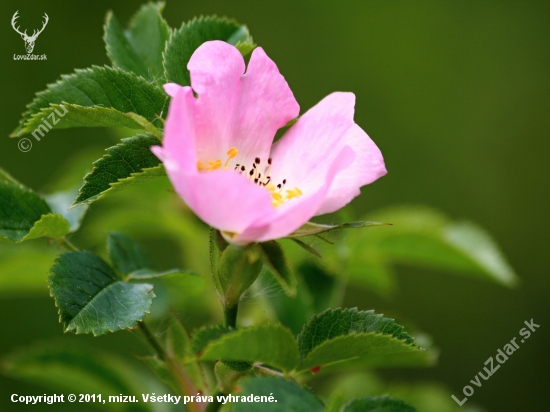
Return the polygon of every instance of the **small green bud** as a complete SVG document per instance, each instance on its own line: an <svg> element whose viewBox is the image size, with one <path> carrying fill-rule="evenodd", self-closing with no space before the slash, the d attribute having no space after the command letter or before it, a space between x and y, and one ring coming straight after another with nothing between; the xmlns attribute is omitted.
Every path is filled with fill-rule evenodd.
<svg viewBox="0 0 550 412"><path fill-rule="evenodd" d="M217 271L214 275L221 289L220 294L226 307L233 307L238 304L241 297L255 281L261 272L263 265L260 252L254 244L245 246L228 245L223 251L217 265Z"/></svg>

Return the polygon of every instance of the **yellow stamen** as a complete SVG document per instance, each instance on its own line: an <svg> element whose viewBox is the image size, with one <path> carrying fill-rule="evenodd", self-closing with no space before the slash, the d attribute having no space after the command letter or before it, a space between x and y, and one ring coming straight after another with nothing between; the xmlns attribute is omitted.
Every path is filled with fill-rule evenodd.
<svg viewBox="0 0 550 412"><path fill-rule="evenodd" d="M237 156L239 152L239 150L237 148L233 147L227 152L227 155L231 158L233 158Z"/></svg>
<svg viewBox="0 0 550 412"><path fill-rule="evenodd" d="M265 188L271 192L272 199L272 203L275 208L285 203L294 198L300 197L303 193L298 187L290 190L286 190L286 196L284 197L279 191L275 191L275 187L272 185L266 185Z"/></svg>
<svg viewBox="0 0 550 412"><path fill-rule="evenodd" d="M274 207L276 207L280 206L283 202L283 196L279 193L272 192L272 203Z"/></svg>
<svg viewBox="0 0 550 412"><path fill-rule="evenodd" d="M197 169L200 171L204 170L205 168L202 162L200 161L198 161L197 164Z"/></svg>
<svg viewBox="0 0 550 412"><path fill-rule="evenodd" d="M289 200L296 197L298 197L303 193L297 188L290 190L286 190L287 196L286 194L285 200Z"/></svg>
<svg viewBox="0 0 550 412"><path fill-rule="evenodd" d="M224 168L227 168L229 161L237 156L239 152L237 148L233 147L227 152L228 158L224 166Z"/></svg>
<svg viewBox="0 0 550 412"><path fill-rule="evenodd" d="M215 161L210 161L208 162L208 166L207 170L215 170L221 167L222 162L219 159Z"/></svg>

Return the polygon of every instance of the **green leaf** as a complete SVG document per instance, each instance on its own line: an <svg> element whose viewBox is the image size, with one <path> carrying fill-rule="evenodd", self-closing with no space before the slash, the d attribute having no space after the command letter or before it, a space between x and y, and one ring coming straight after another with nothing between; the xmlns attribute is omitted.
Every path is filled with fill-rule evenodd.
<svg viewBox="0 0 550 412"><path fill-rule="evenodd" d="M85 215L88 209L87 205L74 209L69 209L73 201L78 193L78 189L74 189L68 191L58 192L48 195L44 195L44 198L50 207L52 211L62 216L69 224L69 232L72 233L78 230Z"/></svg>
<svg viewBox="0 0 550 412"><path fill-rule="evenodd" d="M131 112L126 115L131 119L138 125L146 132L151 134L157 138L157 139L161 140L163 139L163 135L162 131L157 128L152 122L139 115Z"/></svg>
<svg viewBox="0 0 550 412"><path fill-rule="evenodd" d="M101 258L89 252L69 252L60 256L51 270L51 275L48 279L51 293L54 298L59 309L60 320L64 325L65 331L74 331L78 333L92 333L97 336L107 332L134 327L149 311L154 295L152 291L153 286L148 284L130 284L123 282Z"/></svg>
<svg viewBox="0 0 550 412"><path fill-rule="evenodd" d="M221 325L215 325L217 326L205 327L201 328L194 332L192 339L191 346L191 351L192 353L200 356L201 352L207 347L210 342L220 339L224 335L233 332L233 329L227 328Z"/></svg>
<svg viewBox="0 0 550 412"><path fill-rule="evenodd" d="M76 70L74 74L62 76L61 80L48 86L46 90L38 93L25 112L18 128L12 133L12 137L17 137L33 132L40 128L42 134L47 132L52 128L64 128L78 126L131 126L136 123L125 114L132 112L143 117L157 126L162 128L162 122L156 117L166 115L167 110L168 98L162 90L139 76L117 69L106 67L93 66L92 68L81 70ZM65 117L63 106L68 112Z"/></svg>
<svg viewBox="0 0 550 412"><path fill-rule="evenodd" d="M330 372L348 372L353 370L360 371L376 368L414 368L434 366L439 356L438 350L431 348L424 350L406 344L389 336L377 334L373 337L371 333L344 336L320 345L308 358L308 364L303 365L302 370L310 369L324 364L323 371ZM336 358L331 351L339 353ZM333 363L322 363L328 361Z"/></svg>
<svg viewBox="0 0 550 412"><path fill-rule="evenodd" d="M161 14L164 7L164 3L149 3L142 6L138 12L131 19L128 30L124 31L112 12L108 12L106 23L104 28L105 32L104 38L108 55L114 66L126 71L135 73L149 80L157 82L162 81L163 75L162 54L170 35L170 29Z"/></svg>
<svg viewBox="0 0 550 412"><path fill-rule="evenodd" d="M123 127L133 129L140 129L144 127L138 120L133 118L131 113L124 113L114 108L101 106L97 105L85 106L77 104L70 104L65 102L61 104L50 103L49 107L42 107L39 112L33 115L28 121L25 127L26 131L14 137L29 133L38 140L46 135L51 128L56 129L64 129L78 127ZM48 124L53 127L48 127Z"/></svg>
<svg viewBox="0 0 550 412"><path fill-rule="evenodd" d="M312 392L305 388L299 386L292 381L277 377L263 377L250 378L243 380L241 385L242 391L239 395L241 398L240 402L234 404L234 412L240 412L320 412L324 410L324 405ZM242 397L247 398L251 396L273 396L276 402L258 402L242 401Z"/></svg>
<svg viewBox="0 0 550 412"><path fill-rule="evenodd" d="M291 240L303 249L309 253L319 258L322 258L322 255L314 248L308 244L296 238L291 238Z"/></svg>
<svg viewBox="0 0 550 412"><path fill-rule="evenodd" d="M52 213L50 208L45 200L30 190L20 185L9 182L0 182L0 240L18 243L26 240L35 239L41 237L47 237L58 240L60 239L70 231L69 223L62 216Z"/></svg>
<svg viewBox="0 0 550 412"><path fill-rule="evenodd" d="M375 226L386 226L391 224L386 223L382 223L370 221L360 221L358 222L353 222L336 225L332 225L320 224L312 222L308 222L294 232L285 237L290 238L296 238L306 236L318 235L324 233L340 229L355 228L361 228Z"/></svg>
<svg viewBox="0 0 550 412"><path fill-rule="evenodd" d="M292 296L296 295L296 287L297 283L296 278L287 261L282 248L276 241L271 241L258 244L263 256L263 261L266 267L279 283L287 295Z"/></svg>
<svg viewBox="0 0 550 412"><path fill-rule="evenodd" d="M191 352L199 356L209 343L218 339L225 335L233 332L235 330L219 325L212 327L205 327L198 330L194 335L191 347ZM233 371L237 371L241 372L251 369L252 365L248 362L232 361L224 361L227 367Z"/></svg>
<svg viewBox="0 0 550 412"><path fill-rule="evenodd" d="M139 244L129 237L120 233L110 233L108 237L107 246L110 259L116 272L124 277L134 272L145 270L150 271L154 271L155 267L153 263L140 246Z"/></svg>
<svg viewBox="0 0 550 412"><path fill-rule="evenodd" d="M354 400L345 406L343 412L416 412L416 408L406 404L402 400L392 399L386 396L380 397L369 397Z"/></svg>
<svg viewBox="0 0 550 412"><path fill-rule="evenodd" d="M385 318L381 315L377 315L372 311L359 311L355 309L329 309L322 313L313 317L297 337L301 363L300 369L305 370L366 356L370 357L371 362L382 356L405 353L415 353L422 350L413 343L414 339L404 331L402 326L395 323L393 319Z"/></svg>
<svg viewBox="0 0 550 412"><path fill-rule="evenodd" d="M234 45L240 50L243 55L250 53L255 46L245 26L240 25L236 22L225 18L211 17L199 17L187 23L184 23L180 29L173 32L167 45L164 55L165 76L167 81L177 83L183 86L190 85L190 77L187 65L191 56L198 47L205 42L213 40L222 40Z"/></svg>
<svg viewBox="0 0 550 412"><path fill-rule="evenodd" d="M445 232L445 237L447 242L476 262L483 271L494 280L508 286L513 286L518 283L518 279L494 241L487 232L472 222L463 221L456 222L448 226Z"/></svg>
<svg viewBox="0 0 550 412"><path fill-rule="evenodd" d="M183 275L187 276L191 276L195 279L192 280L201 279L203 278L196 273L192 271L187 271L179 269L170 269L165 271L161 271L148 269L141 269L143 270L138 270L129 274L126 278L127 281L140 281L148 279L162 278L166 281L170 282L175 280L175 278Z"/></svg>
<svg viewBox="0 0 550 412"><path fill-rule="evenodd" d="M171 311L169 316L169 327L166 336L166 349L170 356L178 360L185 360L190 353L190 347L191 343L187 332L181 323Z"/></svg>
<svg viewBox="0 0 550 412"><path fill-rule="evenodd" d="M491 280L506 286L514 286L517 282L517 277L490 236L482 229L472 223L452 221L437 211L424 207L409 207L401 206L387 209L369 216L374 219L392 222L392 227L366 231L350 232L346 241L347 249L338 267L346 273L352 281L369 283L369 279L376 274L380 276L391 276L390 264L398 263L424 266L455 271Z"/></svg>
<svg viewBox="0 0 550 412"><path fill-rule="evenodd" d="M209 343L200 356L200 360L216 360L220 359L233 361L256 362L261 362L286 371L291 371L298 365L298 351L294 337L290 331L282 326L277 324L268 324L266 325L240 329L232 333L226 334L220 338Z"/></svg>
<svg viewBox="0 0 550 412"><path fill-rule="evenodd" d="M141 399L141 393L146 393L159 389L148 374L144 374L140 369L135 368L133 364L123 361L118 357L96 352L84 347L64 344L43 344L22 349L7 356L3 359L3 372L11 377L46 386L54 390L70 393L91 393L100 394L106 400L109 396L124 395L133 395ZM127 411L132 404L132 411L150 411L150 406L144 403L133 403L116 409Z"/></svg>
<svg viewBox="0 0 550 412"><path fill-rule="evenodd" d="M372 332L387 334L404 341L408 344L412 344L414 339L403 331L403 327L395 323L393 319L385 318L379 314L374 314L374 311L360 311L356 308L348 309L339 309L328 309L320 314L314 316L304 328L297 338L300 352L301 359L305 358L315 347L328 340L338 337L355 333Z"/></svg>
<svg viewBox="0 0 550 412"><path fill-rule="evenodd" d="M70 232L70 226L68 221L58 214L51 213L42 216L39 221L37 221L26 236L20 240L23 241L46 237L60 241L64 236Z"/></svg>
<svg viewBox="0 0 550 412"><path fill-rule="evenodd" d="M155 137L149 134L141 134L136 136L124 139L118 144L106 150L107 154L94 163L94 169L84 178L85 183L80 189L79 194L72 207L89 204L109 193L113 193L138 183L166 175L159 159L151 152L150 147L160 143Z"/></svg>
<svg viewBox="0 0 550 412"><path fill-rule="evenodd" d="M241 378L249 374L253 366L252 364L244 362L225 362L221 361L215 363L214 369L214 373L217 383L217 388L219 392L225 394L233 392L236 385Z"/></svg>
<svg viewBox="0 0 550 412"><path fill-rule="evenodd" d="M233 371L240 372L246 372L252 369L253 367L252 363L239 361L234 361L222 360L221 362Z"/></svg>

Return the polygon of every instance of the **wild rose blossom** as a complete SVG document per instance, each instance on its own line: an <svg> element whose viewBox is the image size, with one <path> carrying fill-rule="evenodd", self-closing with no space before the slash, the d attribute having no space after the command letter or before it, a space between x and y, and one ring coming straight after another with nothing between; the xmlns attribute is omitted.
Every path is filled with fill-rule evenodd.
<svg viewBox="0 0 550 412"><path fill-rule="evenodd" d="M299 115L299 107L287 83L275 64L260 47L253 50L247 69L241 53L233 46L221 41L203 43L195 52L188 63L192 87L168 83L164 90L172 97L166 122L163 145L152 147L153 152L163 161L168 175L177 192L191 209L204 221L221 232L230 242L242 244L266 241L287 236L315 216L336 211L360 194L359 188L376 180L387 173L381 152L365 132L353 121L355 98L353 93L336 92L329 95L299 118L277 143L273 143L276 132Z"/></svg>

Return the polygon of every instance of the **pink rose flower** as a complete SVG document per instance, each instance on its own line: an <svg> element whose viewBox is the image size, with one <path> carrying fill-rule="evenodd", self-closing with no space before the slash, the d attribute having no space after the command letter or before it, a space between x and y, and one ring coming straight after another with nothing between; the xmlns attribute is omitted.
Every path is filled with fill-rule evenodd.
<svg viewBox="0 0 550 412"><path fill-rule="evenodd" d="M336 211L360 194L359 188L376 180L387 173L380 150L364 131L353 121L355 98L353 93L336 92L329 95L299 118L277 143L272 143L276 132L299 115L299 107L287 83L275 64L260 47L253 50L247 69L239 50L221 40L203 43L195 52L188 63L192 86L183 87L172 83L164 86L167 93L172 97L166 122L163 145L152 147L153 152L164 162L167 173L177 192L191 209L205 222L222 232L225 238L234 243L241 244L266 241L287 236L315 216Z"/></svg>

